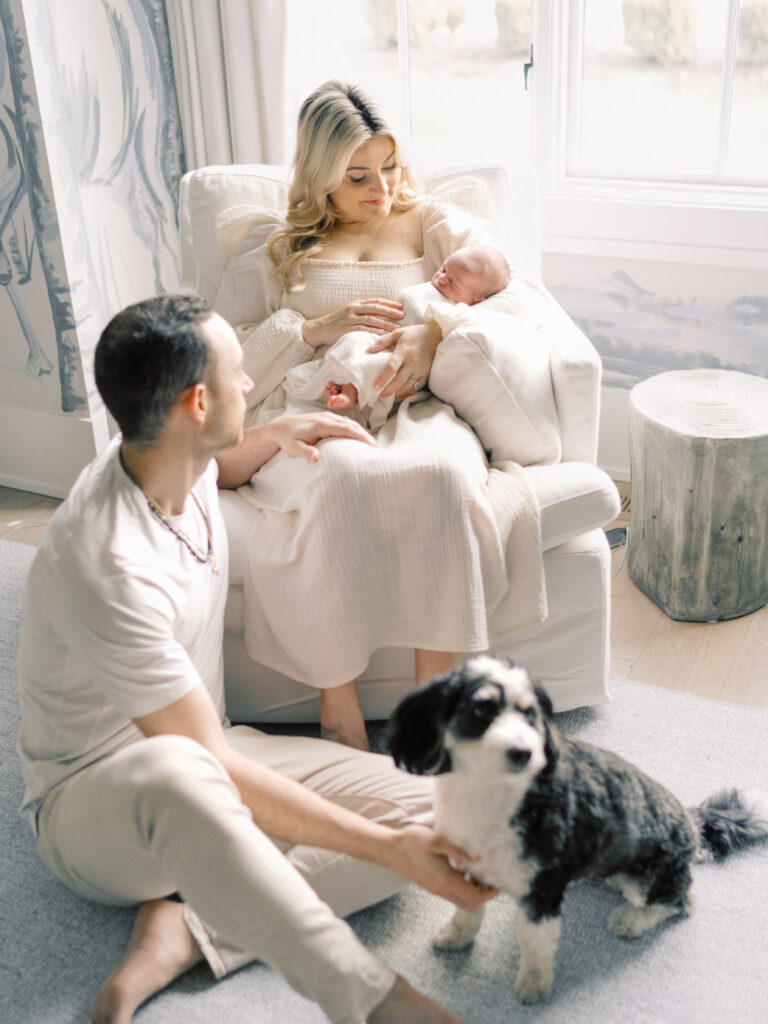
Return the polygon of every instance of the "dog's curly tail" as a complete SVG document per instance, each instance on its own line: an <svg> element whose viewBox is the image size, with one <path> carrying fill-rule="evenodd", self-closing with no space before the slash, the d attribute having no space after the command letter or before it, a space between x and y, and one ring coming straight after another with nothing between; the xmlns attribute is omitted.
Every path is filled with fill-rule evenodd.
<svg viewBox="0 0 768 1024"><path fill-rule="evenodd" d="M690 810L699 831L700 844L699 861L720 861L730 854L738 851L752 843L768 839L768 792L754 790L746 791L731 789L719 793L709 798L697 807Z"/></svg>

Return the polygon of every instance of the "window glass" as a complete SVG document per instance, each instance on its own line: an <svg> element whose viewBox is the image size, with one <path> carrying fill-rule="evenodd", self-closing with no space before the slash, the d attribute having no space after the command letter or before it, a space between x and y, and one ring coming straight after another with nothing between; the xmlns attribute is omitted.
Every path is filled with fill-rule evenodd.
<svg viewBox="0 0 768 1024"><path fill-rule="evenodd" d="M397 50L375 34L371 26L371 14L376 5L356 0L288 0L287 71L286 105L294 126L294 133L288 137L295 138L295 118L302 102L317 86L331 79L338 79L360 85L387 110L398 131L403 131L398 122L401 110L400 85Z"/></svg>
<svg viewBox="0 0 768 1024"><path fill-rule="evenodd" d="M729 1L719 0L583 0L583 48L573 67L580 69L572 81L572 107L569 125L568 172L573 175L586 175L716 181L724 174L745 179L767 178L765 143L768 119L768 0L741 0L738 49L728 50Z"/></svg>
<svg viewBox="0 0 768 1024"><path fill-rule="evenodd" d="M735 66L728 155L726 169L729 174L750 179L768 179L768 0L743 0L740 10L737 57Z"/></svg>
<svg viewBox="0 0 768 1024"><path fill-rule="evenodd" d="M445 20L435 31L425 32L422 39L413 41L410 50L413 150L420 164L441 167L464 164L512 164L529 160L529 125L528 96L524 88L523 65L530 52L530 0L474 0L465 2L429 3L424 0L409 0L409 16L412 27L417 18L423 19L423 9L430 6L446 10Z"/></svg>
<svg viewBox="0 0 768 1024"><path fill-rule="evenodd" d="M663 175L693 177L717 174L722 83L727 4L720 0L600 0L585 0L581 109L581 138L571 148L571 173L605 173L623 176Z"/></svg>
<svg viewBox="0 0 768 1024"><path fill-rule="evenodd" d="M523 88L523 64L530 52L530 0L408 0L409 62L405 66L398 45L397 0L289 0L288 106L293 125L301 100L325 79L338 78L359 84L385 107L397 131L404 137L415 162L422 173L464 164L528 161L529 151L528 95Z"/></svg>

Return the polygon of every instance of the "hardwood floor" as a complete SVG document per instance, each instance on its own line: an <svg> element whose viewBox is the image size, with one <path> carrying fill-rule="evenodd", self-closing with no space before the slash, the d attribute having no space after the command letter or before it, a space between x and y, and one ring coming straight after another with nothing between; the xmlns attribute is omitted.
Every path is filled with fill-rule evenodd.
<svg viewBox="0 0 768 1024"><path fill-rule="evenodd" d="M51 516L61 502L57 499L0 486L0 538L34 545L38 543Z"/></svg>
<svg viewBox="0 0 768 1024"><path fill-rule="evenodd" d="M630 581L625 563L620 569L626 548L622 546L612 552L614 578L612 584L612 655L611 670L613 675L710 698L768 709L768 606L748 616L717 623L685 623L671 620ZM60 503L57 499L0 487L0 537L33 545L37 544L50 517ZM631 515L629 485L618 483L622 499L622 511L614 526L629 522Z"/></svg>
<svg viewBox="0 0 768 1024"><path fill-rule="evenodd" d="M719 700L768 709L768 606L744 617L716 623L681 622L670 619L631 582L625 565L618 571L627 549L623 546L612 551L613 578L612 582L611 669L612 675ZM629 485L618 482L622 499L622 513L613 525L631 522L631 495Z"/></svg>

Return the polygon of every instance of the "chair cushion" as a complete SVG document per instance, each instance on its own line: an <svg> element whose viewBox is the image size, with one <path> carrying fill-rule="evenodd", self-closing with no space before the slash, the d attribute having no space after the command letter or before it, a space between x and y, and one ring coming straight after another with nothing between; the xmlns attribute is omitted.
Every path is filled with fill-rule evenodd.
<svg viewBox="0 0 768 1024"><path fill-rule="evenodd" d="M429 386L434 393L451 404L459 415L472 425L492 462L513 461L523 466L557 463L562 455L557 412L550 371L550 352L540 319L533 317L509 318L486 314L478 324L453 330L439 345L430 373Z"/></svg>
<svg viewBox="0 0 768 1024"><path fill-rule="evenodd" d="M620 511L620 500L617 488L607 473L592 464L583 462L563 462L556 465L527 467L526 474L535 496L541 515L542 549L549 550L598 527L602 527L617 517Z"/></svg>
<svg viewBox="0 0 768 1024"><path fill-rule="evenodd" d="M223 210L240 205L252 204L268 209L284 211L287 203L287 168L263 165L233 165L229 166L210 166L189 173L182 179L180 206L180 226L183 282L212 303L218 290L223 270L218 246L216 225L217 217Z"/></svg>

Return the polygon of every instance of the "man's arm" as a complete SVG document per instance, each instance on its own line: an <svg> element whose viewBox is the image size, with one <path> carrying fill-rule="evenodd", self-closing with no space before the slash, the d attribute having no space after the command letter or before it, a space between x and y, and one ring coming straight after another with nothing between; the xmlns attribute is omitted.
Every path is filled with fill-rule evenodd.
<svg viewBox="0 0 768 1024"><path fill-rule="evenodd" d="M283 415L269 421L246 428L241 441L236 447L221 452L216 457L219 468L218 485L225 489L233 489L247 482L254 473L282 448L290 456L306 458L309 462L317 462L321 455L316 445L319 440L332 437L353 439L376 447L376 440L355 420L329 412L319 411L294 415Z"/></svg>
<svg viewBox="0 0 768 1024"><path fill-rule="evenodd" d="M209 694L201 683L187 695L157 712L135 719L135 723L145 736L175 734L187 736L205 747L218 759L237 787L257 826L267 834L293 844L308 844L342 852L396 871L466 910L475 910L496 892L492 890L480 891L476 885L450 866L448 859L465 863L471 860L463 850L424 826L410 825L398 830L381 825L336 805L296 782L237 753L228 743Z"/></svg>

